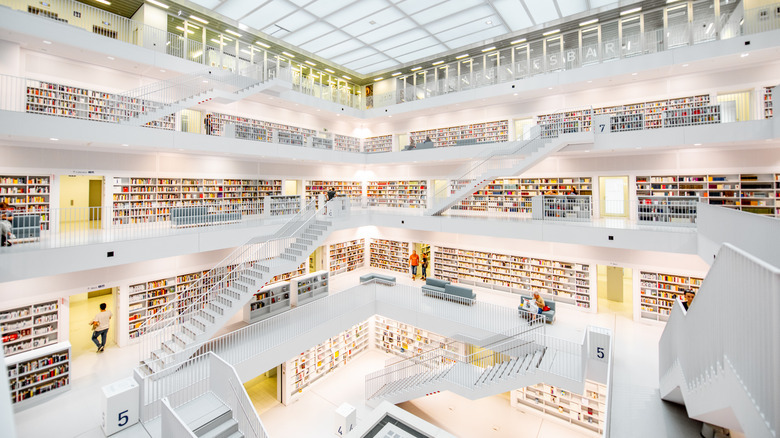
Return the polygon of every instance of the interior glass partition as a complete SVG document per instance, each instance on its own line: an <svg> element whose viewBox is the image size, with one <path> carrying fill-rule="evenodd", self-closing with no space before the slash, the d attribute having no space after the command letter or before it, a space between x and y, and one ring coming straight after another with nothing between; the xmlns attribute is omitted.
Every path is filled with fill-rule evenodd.
<svg viewBox="0 0 780 438"><path fill-rule="evenodd" d="M629 57L643 54L642 53L642 32L641 15L636 15L620 21L622 37L621 45L622 55L624 57Z"/></svg>
<svg viewBox="0 0 780 438"><path fill-rule="evenodd" d="M619 58L620 43L619 38L619 29L618 31L619 22L615 21L615 22L606 23L601 26L601 56L602 62L617 59Z"/></svg>
<svg viewBox="0 0 780 438"><path fill-rule="evenodd" d="M515 78L523 78L528 76L530 71L529 44L522 44L515 47L514 50L514 58Z"/></svg>
<svg viewBox="0 0 780 438"><path fill-rule="evenodd" d="M562 53L564 68L568 70L571 69L581 67L580 40L580 30L566 33L562 36L563 48L563 53Z"/></svg>
<svg viewBox="0 0 780 438"><path fill-rule="evenodd" d="M689 25L688 2L666 8L666 25L667 49L677 47L684 46L689 43Z"/></svg>
<svg viewBox="0 0 780 438"><path fill-rule="evenodd" d="M600 45L599 43L600 27L598 26L588 28L581 30L581 64L586 65L598 63L600 59Z"/></svg>
<svg viewBox="0 0 780 438"><path fill-rule="evenodd" d="M546 71L558 71L564 68L562 53L563 45L561 35L555 35L555 36L545 39L545 51Z"/></svg>
<svg viewBox="0 0 780 438"><path fill-rule="evenodd" d="M644 52L649 54L663 51L664 37L664 27L663 22L664 18L664 14L663 10L656 10L643 14L643 18Z"/></svg>

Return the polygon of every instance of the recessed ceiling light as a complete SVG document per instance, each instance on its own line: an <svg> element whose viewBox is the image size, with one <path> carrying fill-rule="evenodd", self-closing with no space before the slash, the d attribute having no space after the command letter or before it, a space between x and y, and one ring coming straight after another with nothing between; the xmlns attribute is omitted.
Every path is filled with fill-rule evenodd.
<svg viewBox="0 0 780 438"><path fill-rule="evenodd" d="M240 51L247 54L251 54L251 52L249 50L245 49L240 49Z"/></svg>
<svg viewBox="0 0 780 438"><path fill-rule="evenodd" d="M52 42L47 40L43 40L43 43L46 44L52 44Z"/></svg>
<svg viewBox="0 0 780 438"><path fill-rule="evenodd" d="M442 60L438 61L435 62L431 64L434 66L439 65L444 63L444 61Z"/></svg>
<svg viewBox="0 0 780 438"><path fill-rule="evenodd" d="M423 67L417 66L419 67L415 67L410 70L412 71L416 71L421 69Z"/></svg>
<svg viewBox="0 0 780 438"><path fill-rule="evenodd" d="M485 21L485 24L488 25L492 25L492 20L489 19Z"/></svg>
<svg viewBox="0 0 780 438"><path fill-rule="evenodd" d="M200 26L196 25L195 24L191 22L186 22L188 30L189 28L196 29L200 29Z"/></svg>
<svg viewBox="0 0 780 438"><path fill-rule="evenodd" d="M183 32L186 30L181 26L177 26L176 29L181 31ZM191 30L188 29L185 31L191 34L194 34L195 32Z"/></svg>
<svg viewBox="0 0 780 438"><path fill-rule="evenodd" d="M699 143L694 143L694 146L700 146L703 144Z"/></svg>
<svg viewBox="0 0 780 438"><path fill-rule="evenodd" d="M592 83L593 81L592 80L588 80L587 83Z"/></svg>
<svg viewBox="0 0 780 438"><path fill-rule="evenodd" d="M586 26L591 24L598 23L598 19L593 19L589 20L579 23L579 26Z"/></svg>
<svg viewBox="0 0 780 438"><path fill-rule="evenodd" d="M554 88L552 87L548 87L548 90L552 90Z"/></svg>
<svg viewBox="0 0 780 438"><path fill-rule="evenodd" d="M112 60L116 59L115 58L111 56L108 56L107 59Z"/></svg>
<svg viewBox="0 0 780 438"><path fill-rule="evenodd" d="M226 32L231 34L235 36L240 38L242 35L236 32L229 29L226 29Z"/></svg>
<svg viewBox="0 0 780 438"><path fill-rule="evenodd" d="M169 6L158 1L154 0L146 0L150 3L165 9L168 9L169 7Z"/></svg>
<svg viewBox="0 0 780 438"><path fill-rule="evenodd" d="M346 75L342 75L343 78L347 80L351 80L352 78Z"/></svg>
<svg viewBox="0 0 780 438"><path fill-rule="evenodd" d="M216 39L217 38L212 38L211 41L218 44L224 45L228 44L226 43L221 41Z"/></svg>
<svg viewBox="0 0 780 438"><path fill-rule="evenodd" d="M130 144L121 144L121 146L126 147L130 146L128 145Z"/></svg>
<svg viewBox="0 0 780 438"><path fill-rule="evenodd" d="M336 114L337 117L341 116L339 115L341 114Z"/></svg>
<svg viewBox="0 0 780 438"><path fill-rule="evenodd" d="M461 54L463 55L456 56L455 60L456 59L461 59L465 58L469 56L468 54Z"/></svg>
<svg viewBox="0 0 780 438"><path fill-rule="evenodd" d="M182 148L177 148L177 151L184 151L184 149Z"/></svg>
<svg viewBox="0 0 780 438"><path fill-rule="evenodd" d="M205 83L208 83L208 80L204 80L201 82Z"/></svg>
<svg viewBox="0 0 780 438"><path fill-rule="evenodd" d="M329 68L325 68L325 71L333 74L336 72L334 71L333 70Z"/></svg>
<svg viewBox="0 0 780 438"><path fill-rule="evenodd" d="M57 141L60 139L56 138L50 138L51 141Z"/></svg>
<svg viewBox="0 0 780 438"><path fill-rule="evenodd" d="M271 46L262 42L258 41L255 42L255 43L261 46L266 48L270 48Z"/></svg>
<svg viewBox="0 0 780 438"><path fill-rule="evenodd" d="M373 79L375 80L373 81L379 81L385 79L382 77L378 77Z"/></svg>
<svg viewBox="0 0 780 438"><path fill-rule="evenodd" d="M110 6L111 4L109 1L105 0L95 0L95 1L103 4L108 5Z"/></svg>
<svg viewBox="0 0 780 438"><path fill-rule="evenodd" d="M637 74L639 73L635 72L631 74L633 75L631 76L634 76L639 75Z"/></svg>
<svg viewBox="0 0 780 438"><path fill-rule="evenodd" d="M392 115L389 115L388 118L392 118Z"/></svg>
<svg viewBox="0 0 780 438"><path fill-rule="evenodd" d="M688 64L683 64L682 67L687 67L690 65Z"/></svg>
<svg viewBox="0 0 780 438"><path fill-rule="evenodd" d="M400 72L394 72L396 73L393 73L390 75L394 77L403 74Z"/></svg>
<svg viewBox="0 0 780 438"><path fill-rule="evenodd" d="M543 33L543 36L547 36L555 34L560 32L560 29L557 29L553 30Z"/></svg>
<svg viewBox="0 0 780 438"><path fill-rule="evenodd" d="M620 15L622 16L637 12L641 11L643 9L640 7L636 7L638 8L634 8L621 12Z"/></svg>
<svg viewBox="0 0 780 438"><path fill-rule="evenodd" d="M194 20L198 21L204 24L208 24L209 22L206 20L196 16L192 15L191 15L188 17Z"/></svg>
<svg viewBox="0 0 780 438"><path fill-rule="evenodd" d="M742 58L749 56L749 53L743 53L742 52L741 57L744 57Z"/></svg>
<svg viewBox="0 0 780 438"><path fill-rule="evenodd" d="M283 51L282 54L291 58L294 58L295 56L295 55L285 51Z"/></svg>
<svg viewBox="0 0 780 438"><path fill-rule="evenodd" d="M494 46L492 46L481 50L482 52L486 52L491 51L496 49L496 47Z"/></svg>
<svg viewBox="0 0 780 438"><path fill-rule="evenodd" d="M167 71L163 69L160 70L161 73L165 73Z"/></svg>
<svg viewBox="0 0 780 438"><path fill-rule="evenodd" d="M512 95L517 96L518 96L518 93L515 93Z"/></svg>
<svg viewBox="0 0 780 438"><path fill-rule="evenodd" d="M305 60L304 62L309 65L312 66L316 66L316 63L313 62L308 60Z"/></svg>
<svg viewBox="0 0 780 438"><path fill-rule="evenodd" d="M521 39L517 40L511 42L510 44L512 45L522 43L527 41L526 37Z"/></svg>

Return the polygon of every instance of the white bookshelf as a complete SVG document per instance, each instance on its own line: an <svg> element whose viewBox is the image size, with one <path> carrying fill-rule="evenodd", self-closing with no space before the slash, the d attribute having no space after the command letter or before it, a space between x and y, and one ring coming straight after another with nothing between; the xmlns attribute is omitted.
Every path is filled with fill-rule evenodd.
<svg viewBox="0 0 780 438"><path fill-rule="evenodd" d="M5 359L5 364L7 371L11 400L14 411L19 411L43 402L62 393L70 388L71 347L70 343L66 341L16 355Z"/></svg>
<svg viewBox="0 0 780 438"><path fill-rule="evenodd" d="M763 101L762 106L764 118L768 119L773 118L773 97L774 91L776 87L764 87L763 92Z"/></svg>
<svg viewBox="0 0 780 438"><path fill-rule="evenodd" d="M465 346L462 342L401 322L377 315L374 318L374 344L377 349L404 358L408 358L432 350L440 348L459 354L464 354Z"/></svg>
<svg viewBox="0 0 780 438"><path fill-rule="evenodd" d="M370 266L374 268L378 268L405 273L410 273L409 255L410 257L409 246L409 242L404 242L389 240L372 238L370 242Z"/></svg>
<svg viewBox="0 0 780 438"><path fill-rule="evenodd" d="M269 196L265 197L265 205L264 209L268 214L270 216L284 216L297 214L301 208L301 196L291 195L293 196Z"/></svg>
<svg viewBox="0 0 780 438"><path fill-rule="evenodd" d="M27 214L38 214L41 218L41 230L49 230L49 216L51 185L52 176L48 175L0 175L0 201L8 203L14 210L14 215Z"/></svg>
<svg viewBox="0 0 780 438"><path fill-rule="evenodd" d="M363 267L365 263L365 238L348 241L329 245L330 261L329 268L330 274L333 276Z"/></svg>
<svg viewBox="0 0 780 438"><path fill-rule="evenodd" d="M697 292L702 283L703 279L698 277L671 274L658 272L646 271L640 271L639 286L640 304L640 318L658 321L667 321L675 300L684 300L684 290L689 289Z"/></svg>
<svg viewBox="0 0 780 438"><path fill-rule="evenodd" d="M57 300L47 300L26 305L0 310L0 335L2 335L3 350L6 357L12 356L47 346L58 342L59 334L59 306Z"/></svg>
<svg viewBox="0 0 780 438"><path fill-rule="evenodd" d="M392 152L392 135L385 135L383 136L371 137L364 139L364 152L369 153Z"/></svg>
<svg viewBox="0 0 780 438"><path fill-rule="evenodd" d="M333 149L338 151L355 152L361 152L361 141L359 138L338 134L334 134Z"/></svg>
<svg viewBox="0 0 780 438"><path fill-rule="evenodd" d="M256 292L248 305L244 307L243 316L244 323L253 323L268 318L284 311L290 309L290 281L283 281L277 283L265 286Z"/></svg>
<svg viewBox="0 0 780 438"><path fill-rule="evenodd" d="M284 364L283 389L282 402L287 405L298 400L299 396L313 384L333 371L347 364L360 353L367 350L370 345L370 325L368 319L335 336L329 338L323 342L301 353Z"/></svg>
<svg viewBox="0 0 780 438"><path fill-rule="evenodd" d="M538 258L445 247L435 247L433 258L433 273L436 278L513 293L527 295L537 292L545 299L576 306L584 311L595 311L596 302L594 270L590 265L573 262Z"/></svg>
<svg viewBox="0 0 780 438"><path fill-rule="evenodd" d="M484 188L454 205L451 209L460 211L502 213L529 215L532 213L532 198L541 195L567 195L575 191L579 195L587 196L592 194L592 177L579 176L581 177L551 178L513 178L509 177L494 180Z"/></svg>
<svg viewBox="0 0 780 438"><path fill-rule="evenodd" d="M177 276L154 280L130 285L128 293L128 339L133 340L146 333L148 325L158 320L160 315L172 308L177 296Z"/></svg>
<svg viewBox="0 0 780 438"><path fill-rule="evenodd" d="M549 416L554 417L592 432L594 436L601 436L606 428L607 389L605 385L586 379L584 394L576 394L551 385L542 383L511 391L511 406L516 407L529 407Z"/></svg>
<svg viewBox="0 0 780 438"><path fill-rule="evenodd" d="M405 181L395 180L393 181L372 181L368 183L366 193L368 206L373 207L412 208L427 208L427 181L423 180L411 180Z"/></svg>
<svg viewBox="0 0 780 438"><path fill-rule="evenodd" d="M26 90L27 99L26 111L32 113L114 123L131 118L142 112L162 105L150 101L122 96L117 94L43 81L32 80L28 79ZM175 130L175 115L171 114L146 124L147 127L169 130Z"/></svg>
<svg viewBox="0 0 780 438"><path fill-rule="evenodd" d="M329 287L329 272L325 270L315 272L292 279L290 283L290 287L291 293L295 295L296 299L294 305L302 305L328 295Z"/></svg>
<svg viewBox="0 0 780 438"><path fill-rule="evenodd" d="M345 181L323 180L310 180L306 182L305 191L307 202L312 199L317 199L319 195L327 195L327 192L331 187L335 189L338 197L347 197L354 202L360 202L363 195L363 190L362 183L358 181Z"/></svg>
<svg viewBox="0 0 780 438"><path fill-rule="evenodd" d="M428 136L433 142L435 147L455 146L462 141L472 141L475 143L482 143L505 142L509 140L508 134L509 126L508 120L494 121L447 127L411 132L411 138L418 144L424 142Z"/></svg>

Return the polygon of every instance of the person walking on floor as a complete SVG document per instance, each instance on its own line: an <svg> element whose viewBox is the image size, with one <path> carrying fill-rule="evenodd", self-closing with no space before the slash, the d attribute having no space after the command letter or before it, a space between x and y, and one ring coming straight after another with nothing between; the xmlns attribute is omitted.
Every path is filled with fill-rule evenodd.
<svg viewBox="0 0 780 438"><path fill-rule="evenodd" d="M427 277L428 259L427 255L423 253L422 257L421 266L421 281L425 281Z"/></svg>
<svg viewBox="0 0 780 438"><path fill-rule="evenodd" d="M416 252L416 250L412 250L414 251L410 257L410 261L412 276L412 278L414 281L417 273L417 268L419 264L419 257Z"/></svg>
<svg viewBox="0 0 780 438"><path fill-rule="evenodd" d="M109 327L110 318L112 317L112 313L106 309L106 303L100 303L100 312L97 313L91 322L93 329L92 340L97 347L97 352L103 352L106 342L107 334ZM101 340L99 343L97 339L100 335Z"/></svg>

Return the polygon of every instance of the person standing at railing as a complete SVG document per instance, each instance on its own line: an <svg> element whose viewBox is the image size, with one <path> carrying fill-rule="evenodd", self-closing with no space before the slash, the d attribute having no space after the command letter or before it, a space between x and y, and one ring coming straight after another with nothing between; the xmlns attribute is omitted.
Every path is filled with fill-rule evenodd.
<svg viewBox="0 0 780 438"><path fill-rule="evenodd" d="M686 289L684 295L685 301L682 301L682 304L686 311L688 311L690 307L695 296L695 292L691 289Z"/></svg>
<svg viewBox="0 0 780 438"><path fill-rule="evenodd" d="M106 343L107 333L109 329L109 325L112 314L110 311L106 310L106 303L100 303L100 312L97 313L91 322L93 329L92 340L97 347L97 352L103 352ZM102 338L100 342L97 341L98 337Z"/></svg>
<svg viewBox="0 0 780 438"><path fill-rule="evenodd" d="M419 257L415 250L413 250L413 252L410 258L411 271L412 275L412 280L416 279L417 272L417 268L419 265Z"/></svg>
<svg viewBox="0 0 780 438"><path fill-rule="evenodd" d="M206 133L206 135L212 135L212 119L211 114L207 114L205 118L204 119L204 125Z"/></svg>
<svg viewBox="0 0 780 438"><path fill-rule="evenodd" d="M12 211L8 203L4 202L0 202L0 246L12 246L10 240L12 237L12 225L11 221L12 215Z"/></svg>

